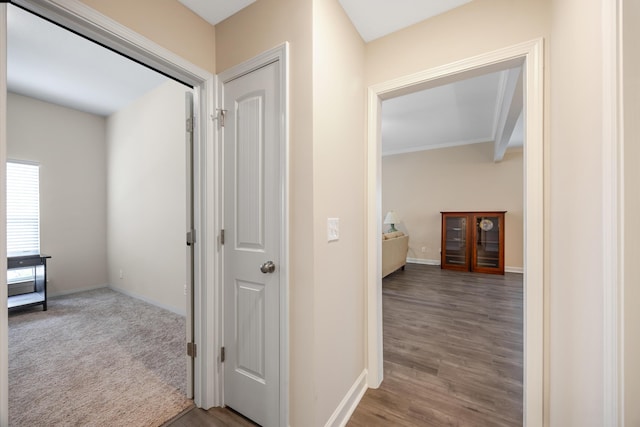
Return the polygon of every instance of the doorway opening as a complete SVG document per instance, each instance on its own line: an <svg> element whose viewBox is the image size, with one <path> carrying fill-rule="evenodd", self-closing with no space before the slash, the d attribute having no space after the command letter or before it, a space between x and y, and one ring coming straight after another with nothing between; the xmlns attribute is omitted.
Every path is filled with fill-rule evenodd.
<svg viewBox="0 0 640 427"><path fill-rule="evenodd" d="M385 379L378 390L365 394L362 406L383 417L387 408L369 404L382 399L389 401L389 407L404 408L403 415L408 422L447 419L452 423L479 422L520 426L522 422L523 327L522 323L523 183L522 127L515 126L522 111L522 85L509 83L521 81L522 67L495 72L382 101L382 212L387 214L383 226L382 256L383 322ZM508 150L502 145L496 141L509 142ZM406 401L407 392L413 397Z"/></svg>
<svg viewBox="0 0 640 427"><path fill-rule="evenodd" d="M543 277L544 269L543 246L544 239L543 146L543 125L542 102L543 98L542 39L518 45L369 87L368 150L368 258L367 267L368 343L367 354L368 382L370 387L377 388L383 380L381 247L382 226L381 179L381 112L383 100L496 71L522 66L524 70L524 126L525 130L524 157L524 263L523 283L524 295L524 353L523 392L524 424L529 425L542 425L543 413L543 362L544 358L543 335L544 316L543 307Z"/></svg>
<svg viewBox="0 0 640 427"><path fill-rule="evenodd" d="M211 309L212 295L206 296L206 282L211 276L211 262L205 255L209 240L205 234L208 211L204 189L206 180L212 178L207 173L206 165L211 163L207 157L213 155L206 147L206 140L211 146L214 136L211 121L201 119L208 116L209 100L213 100L213 75L183 60L151 42L136 37L131 31L101 15L97 15L81 3L66 3L62 5L51 2L46 3L23 0L14 2L18 6L85 37L105 47L156 70L173 79L193 87L195 125L193 126L194 154L193 170L194 184L193 192L195 248L193 259L194 267L194 280L193 289L186 289L197 301L193 308L194 320L194 342L198 347L194 368L195 374L193 384L188 384L187 389L193 388L193 395L196 405L209 407L214 405L215 396L211 386L215 373L211 362L213 349L207 328L208 323L202 320ZM6 372L8 365L7 348L1 348L0 369ZM2 392L0 402L0 412L4 418L8 412L7 396ZM7 316L0 316L0 336L7 337ZM2 374L0 390L8 390L7 376ZM1 90L2 104L6 102L6 90ZM6 148L6 137L2 134L2 149ZM6 17L6 3L2 6L2 15ZM186 249L184 238L180 238L180 245ZM5 166L3 161L0 171L4 175ZM0 304L6 310L6 298ZM180 143L184 148L184 131ZM216 220L210 220L209 225L214 226ZM4 51L7 45L3 42L1 47ZM2 34L2 39L6 42L6 34ZM179 104L184 107L184 97Z"/></svg>
<svg viewBox="0 0 640 427"><path fill-rule="evenodd" d="M45 266L45 280L36 280L36 293L24 288L19 295L9 296L9 407L10 424L38 424L45 411L52 424L59 417L82 417L83 408L94 406L98 418L102 410L95 392L115 381L138 396L143 391L174 396L175 404L158 407L157 418L173 416L192 403L185 355L188 327L186 303L187 265L191 263L191 253L185 254L184 233L193 206L186 202L188 177L184 125L184 93L190 88L14 5L8 4L7 94L7 158L37 163L41 175L39 211L41 246L9 255L9 267L30 252L55 258ZM23 297L36 295L43 299L44 312L25 309ZM50 409L61 399L71 402L83 401L82 407L68 405L63 414ZM48 338L35 347L26 337L40 332ZM60 394L42 393L53 379L59 386ZM20 210L9 209L8 217L31 218ZM114 405L131 405L132 398L112 399ZM62 318L71 310L76 316L60 325ZM143 402L138 412L129 412L132 420L145 411ZM110 366L100 366L101 357L112 360ZM18 354L36 355L37 364ZM144 301L143 308L120 309ZM98 323L90 316L91 312L102 312ZM88 376L82 367L88 365L95 367ZM84 349L81 354L63 350L70 348ZM80 377L90 377L93 381L76 381ZM136 351L124 343L136 343ZM41 404L26 404L34 399Z"/></svg>

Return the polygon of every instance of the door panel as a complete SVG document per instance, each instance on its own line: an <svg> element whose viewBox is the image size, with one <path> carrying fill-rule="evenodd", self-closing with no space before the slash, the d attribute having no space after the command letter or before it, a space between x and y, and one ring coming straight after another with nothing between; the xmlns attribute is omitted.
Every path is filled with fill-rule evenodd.
<svg viewBox="0 0 640 427"><path fill-rule="evenodd" d="M261 284L236 281L236 328L238 340L235 365L238 372L264 383L265 367L264 347L265 335L264 302L265 286Z"/></svg>
<svg viewBox="0 0 640 427"><path fill-rule="evenodd" d="M236 213L237 249L250 249L264 251L264 208L265 187L264 176L264 139L262 133L262 118L264 114L264 92L257 94L250 94L237 100L237 116L243 119L237 121L237 144L236 169L237 191L236 198L237 202Z"/></svg>
<svg viewBox="0 0 640 427"><path fill-rule="evenodd" d="M279 89L278 85L279 63L275 62L225 84L223 88L223 107L226 111L223 133L224 147L224 224L225 234L224 257L224 341L226 357L224 364L224 398L227 405L263 426L275 426L279 424L279 326L280 274L279 265L282 205L280 183ZM273 270L267 268L269 260L276 266Z"/></svg>

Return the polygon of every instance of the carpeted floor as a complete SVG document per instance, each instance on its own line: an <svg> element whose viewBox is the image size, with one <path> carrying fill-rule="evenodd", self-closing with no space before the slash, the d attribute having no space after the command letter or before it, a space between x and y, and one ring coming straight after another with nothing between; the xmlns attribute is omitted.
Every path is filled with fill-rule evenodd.
<svg viewBox="0 0 640 427"><path fill-rule="evenodd" d="M159 426L193 404L186 397L185 318L109 289L99 289L49 300L48 311L44 312L40 308L9 314L9 424L13 426Z"/></svg>

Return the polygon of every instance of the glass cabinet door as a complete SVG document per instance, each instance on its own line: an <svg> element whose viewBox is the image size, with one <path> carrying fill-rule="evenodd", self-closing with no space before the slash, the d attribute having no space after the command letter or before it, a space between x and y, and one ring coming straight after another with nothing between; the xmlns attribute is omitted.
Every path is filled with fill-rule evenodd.
<svg viewBox="0 0 640 427"><path fill-rule="evenodd" d="M473 222L474 231L473 236L473 258L472 262L474 271L481 271L485 270L488 272L502 268L501 245L503 244L501 240L502 217L499 215L486 214L488 215L473 215Z"/></svg>
<svg viewBox="0 0 640 427"><path fill-rule="evenodd" d="M468 231L467 224L468 220L467 216L445 215L444 219L443 248L444 254L443 263L451 268L460 267L461 270L467 270L469 266L469 256L467 243L468 235Z"/></svg>

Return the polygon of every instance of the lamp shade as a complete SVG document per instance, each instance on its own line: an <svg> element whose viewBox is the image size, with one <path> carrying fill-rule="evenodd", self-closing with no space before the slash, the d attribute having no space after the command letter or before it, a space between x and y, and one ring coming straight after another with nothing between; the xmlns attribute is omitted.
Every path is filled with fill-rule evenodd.
<svg viewBox="0 0 640 427"><path fill-rule="evenodd" d="M396 213L392 210L387 213L383 222L385 224L395 224L399 223L399 219Z"/></svg>

